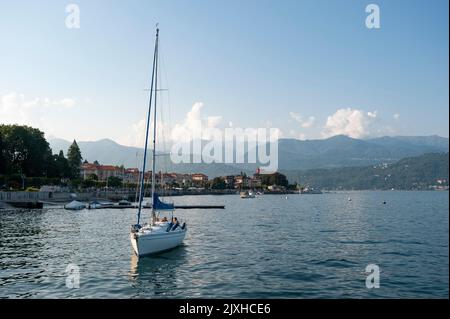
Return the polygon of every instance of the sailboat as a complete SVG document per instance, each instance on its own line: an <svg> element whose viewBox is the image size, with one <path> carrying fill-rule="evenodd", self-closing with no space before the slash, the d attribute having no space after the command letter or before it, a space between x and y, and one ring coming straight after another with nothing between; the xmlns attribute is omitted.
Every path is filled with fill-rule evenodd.
<svg viewBox="0 0 450 319"><path fill-rule="evenodd" d="M142 172L140 179L140 186L137 217L137 223L131 226L130 237L132 246L134 251L137 256L141 256L153 254L169 250L178 246L183 242L187 231L186 223L182 223L173 216L174 212L174 205L162 202L155 190L156 154L156 116L157 96L158 88L157 84L158 74L158 55L159 29L157 26L154 54L150 94L147 118L143 163ZM153 136L153 150L151 194L152 198L150 223L140 224L141 220L142 204L145 192L144 181L147 155L148 139L153 95L154 95ZM159 218L159 214L170 213L170 218Z"/></svg>

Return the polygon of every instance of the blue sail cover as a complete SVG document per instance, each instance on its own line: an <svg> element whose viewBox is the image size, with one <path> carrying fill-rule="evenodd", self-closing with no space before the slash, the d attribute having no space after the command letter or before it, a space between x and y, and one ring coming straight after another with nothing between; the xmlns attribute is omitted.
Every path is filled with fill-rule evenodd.
<svg viewBox="0 0 450 319"><path fill-rule="evenodd" d="M174 205L172 204L162 202L159 198L159 197L157 193L154 193L153 204L154 209L157 210L174 210Z"/></svg>

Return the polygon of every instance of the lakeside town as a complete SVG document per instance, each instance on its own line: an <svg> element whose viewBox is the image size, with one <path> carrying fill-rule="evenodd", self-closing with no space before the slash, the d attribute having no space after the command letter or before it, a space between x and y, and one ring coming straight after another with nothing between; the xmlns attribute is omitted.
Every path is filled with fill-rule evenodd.
<svg viewBox="0 0 450 319"><path fill-rule="evenodd" d="M253 175L249 176L245 173L216 177L210 179L206 174L200 173L183 174L172 172L157 172L154 177L159 188L170 190L203 190L207 189L220 190L234 190L250 189L274 191L284 191L288 189L299 189L297 184L293 185L289 185L286 176L280 173L266 174L261 174L259 168ZM122 166L106 165L102 165L98 163L90 163L86 161L81 165L80 172L80 176L86 185L90 181L94 184L109 186L112 181L114 186L122 186L135 187L142 173L138 168L126 168ZM150 183L152 172L147 170L143 176L146 184Z"/></svg>

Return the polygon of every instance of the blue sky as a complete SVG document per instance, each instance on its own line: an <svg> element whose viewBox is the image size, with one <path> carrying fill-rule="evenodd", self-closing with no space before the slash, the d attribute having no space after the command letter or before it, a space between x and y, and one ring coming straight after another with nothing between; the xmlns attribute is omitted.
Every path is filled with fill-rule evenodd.
<svg viewBox="0 0 450 319"><path fill-rule="evenodd" d="M168 126L190 127L187 114L211 122L218 127L275 127L280 129L283 137L311 139L341 134L364 138L383 135L439 135L448 137L449 96L448 59L448 1L316 1L269 1L265 0L225 1L187 0L181 1L55 1L2 1L0 7L0 123L16 123L38 126L48 135L67 139L90 140L109 138L128 145L141 145L147 99L154 41L155 25L159 21L161 31L162 85L171 91L163 96L164 107L170 105L170 114L161 120ZM381 29L369 29L365 27L366 7L370 2L380 6ZM65 6L70 3L78 4L80 9L80 29L67 29Z"/></svg>

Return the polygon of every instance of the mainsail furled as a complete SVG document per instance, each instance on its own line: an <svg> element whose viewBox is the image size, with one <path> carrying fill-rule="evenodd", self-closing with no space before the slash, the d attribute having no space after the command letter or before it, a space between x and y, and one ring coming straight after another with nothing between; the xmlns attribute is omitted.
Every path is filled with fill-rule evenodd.
<svg viewBox="0 0 450 319"><path fill-rule="evenodd" d="M153 200L153 209L156 210L160 211L161 210L172 210L174 209L174 205L170 203L165 203L160 200L158 194L156 193L154 193Z"/></svg>

